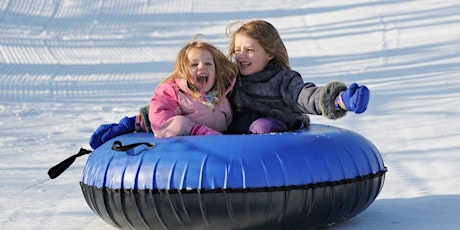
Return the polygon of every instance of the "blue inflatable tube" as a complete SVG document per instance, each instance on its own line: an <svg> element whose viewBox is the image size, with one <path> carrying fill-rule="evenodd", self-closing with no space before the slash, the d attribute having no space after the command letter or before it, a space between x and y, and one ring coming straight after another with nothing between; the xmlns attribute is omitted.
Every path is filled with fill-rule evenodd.
<svg viewBox="0 0 460 230"><path fill-rule="evenodd" d="M255 135L187 136L168 138L154 138L153 133L135 133L119 136L99 147L89 156L83 171L81 186L86 200L91 209L109 224L125 229L300 229L325 227L341 222L358 214L367 208L376 198L383 186L386 169L380 154L372 143L358 134L341 128L321 125L312 125L307 129L295 132Z"/></svg>

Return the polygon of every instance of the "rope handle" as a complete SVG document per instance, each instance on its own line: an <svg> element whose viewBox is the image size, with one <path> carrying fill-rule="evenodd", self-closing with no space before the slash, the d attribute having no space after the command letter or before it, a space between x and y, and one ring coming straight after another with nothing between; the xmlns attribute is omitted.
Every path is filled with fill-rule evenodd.
<svg viewBox="0 0 460 230"><path fill-rule="evenodd" d="M134 148L141 145L146 145L148 150L149 149L155 147L155 144L150 143L146 142L135 143L127 145L123 145L121 141L114 141L113 145L112 146L112 150L117 151L121 151L125 152Z"/></svg>

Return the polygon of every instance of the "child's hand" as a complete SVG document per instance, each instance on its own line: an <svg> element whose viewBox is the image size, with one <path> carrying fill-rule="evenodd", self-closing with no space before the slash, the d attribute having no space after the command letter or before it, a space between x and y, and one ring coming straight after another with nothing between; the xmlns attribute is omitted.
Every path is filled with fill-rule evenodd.
<svg viewBox="0 0 460 230"><path fill-rule="evenodd" d="M198 124L194 126L191 132L191 135L222 135L222 133L216 131L208 127L203 125Z"/></svg>
<svg viewBox="0 0 460 230"><path fill-rule="evenodd" d="M107 124L100 125L95 131L92 135L89 141L90 146L94 149L95 149L107 141L117 136L128 133L131 133L135 131L135 126L136 116L132 117L128 117L126 116L117 123Z"/></svg>
<svg viewBox="0 0 460 230"><path fill-rule="evenodd" d="M370 96L369 89L365 86L358 86L358 84L354 83L349 86L347 90L340 93L336 100L338 101L338 105L343 109L345 109L349 111L354 111L357 115L366 111Z"/></svg>

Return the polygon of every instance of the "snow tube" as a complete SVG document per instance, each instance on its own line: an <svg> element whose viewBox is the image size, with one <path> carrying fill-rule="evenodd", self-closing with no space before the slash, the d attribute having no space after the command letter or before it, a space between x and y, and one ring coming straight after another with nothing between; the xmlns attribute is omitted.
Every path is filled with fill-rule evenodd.
<svg viewBox="0 0 460 230"><path fill-rule="evenodd" d="M358 214L367 208L376 198L382 188L386 170L380 154L372 143L357 133L336 127L314 124L307 129L294 132L254 135L186 136L167 138L154 138L153 133L135 133L123 135L115 138L96 149L89 157L84 168L81 186L85 199L92 210L108 223L116 227L126 229L300 229L325 227L341 222Z"/></svg>

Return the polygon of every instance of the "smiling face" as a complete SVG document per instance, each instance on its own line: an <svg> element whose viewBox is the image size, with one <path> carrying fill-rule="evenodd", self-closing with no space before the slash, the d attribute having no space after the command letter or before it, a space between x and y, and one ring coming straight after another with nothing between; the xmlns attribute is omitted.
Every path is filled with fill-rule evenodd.
<svg viewBox="0 0 460 230"><path fill-rule="evenodd" d="M213 87L215 83L216 79L216 72L214 60L212 56L211 52L205 49L193 48L188 52L187 57L189 61L189 82L195 87L197 91L204 93L210 91Z"/></svg>
<svg viewBox="0 0 460 230"><path fill-rule="evenodd" d="M270 54L259 44L257 40L253 39L242 34L235 34L234 41L235 46L234 51L235 59L239 70L242 75L245 76L253 74L262 71L268 63L268 62L275 57L271 54Z"/></svg>

